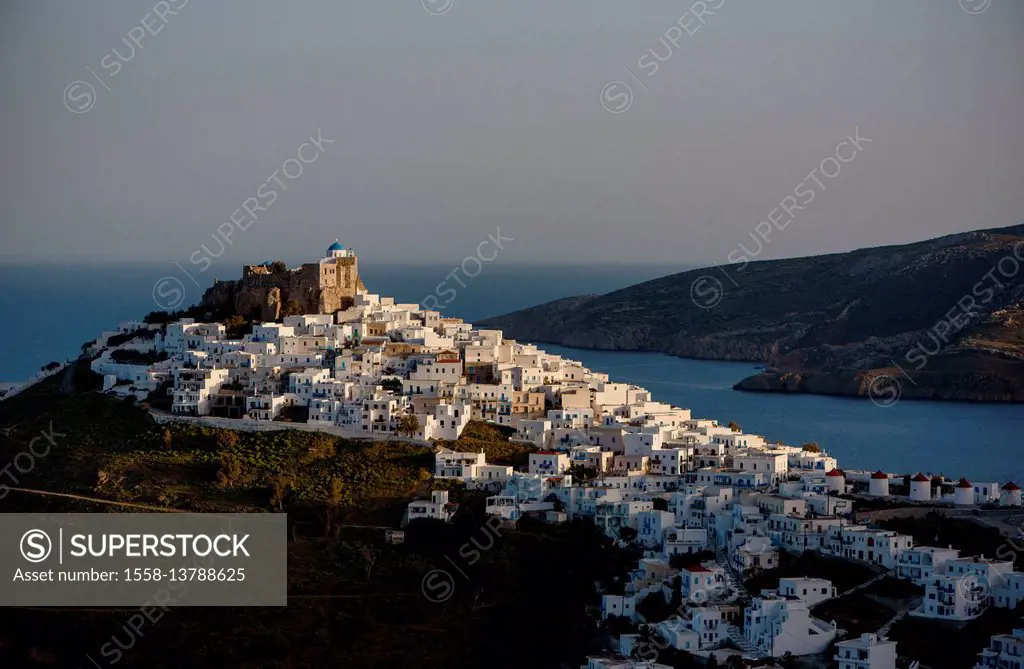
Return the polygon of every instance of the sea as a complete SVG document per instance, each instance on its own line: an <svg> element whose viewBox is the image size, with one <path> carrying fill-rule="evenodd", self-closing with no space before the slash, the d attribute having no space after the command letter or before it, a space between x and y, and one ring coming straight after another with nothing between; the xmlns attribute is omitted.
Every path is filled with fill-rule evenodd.
<svg viewBox="0 0 1024 669"><path fill-rule="evenodd" d="M690 409L693 416L736 422L746 431L794 445L813 441L838 458L843 468L935 473L978 481L1024 481L1024 405L957 403L902 399L889 406L879 406L866 399L739 392L731 388L736 382L758 370L754 363L687 360L654 353L591 351L541 344L544 349L579 361L595 371L608 372L612 379L647 387L654 399ZM176 265L169 263L145 265L74 265L22 266L0 265L0 361L0 383L17 381L35 374L45 363L75 358L84 342L126 320L138 320L151 311L166 308L169 295L188 304L196 302L213 278L193 283ZM611 291L692 267L659 265L485 265L476 278L457 273L465 287L450 278L454 266L361 264L360 273L369 290L405 302L422 303L443 282L457 294L442 293L445 314L473 321L568 296Z"/></svg>

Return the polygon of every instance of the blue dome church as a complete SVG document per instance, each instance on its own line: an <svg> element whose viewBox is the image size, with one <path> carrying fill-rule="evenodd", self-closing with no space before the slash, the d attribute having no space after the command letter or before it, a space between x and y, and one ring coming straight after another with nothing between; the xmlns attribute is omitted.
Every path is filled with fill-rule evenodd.
<svg viewBox="0 0 1024 669"><path fill-rule="evenodd" d="M351 257L355 255L353 250L347 249L336 239L327 249L326 259L336 258Z"/></svg>

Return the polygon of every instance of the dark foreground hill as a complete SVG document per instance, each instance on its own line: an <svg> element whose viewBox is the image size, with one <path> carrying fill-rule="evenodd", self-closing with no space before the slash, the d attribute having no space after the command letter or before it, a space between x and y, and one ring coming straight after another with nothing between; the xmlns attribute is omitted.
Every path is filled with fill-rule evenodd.
<svg viewBox="0 0 1024 669"><path fill-rule="evenodd" d="M977 401L1024 401L1024 224L1005 228L958 234L906 245L862 249L846 253L759 262L682 272L606 294L572 297L489 319L483 323L502 328L510 338L605 350L655 351L681 357L765 362L768 370L737 383L737 389L872 396L885 403L896 396Z"/></svg>
<svg viewBox="0 0 1024 669"><path fill-rule="evenodd" d="M620 591L640 552L619 549L589 521L557 526L529 519L514 528L497 527L485 513L485 492L467 490L464 484L432 478L433 448L422 444L345 439L304 431L236 432L188 423L158 424L142 406L85 390L99 385L84 360L70 370L68 385L53 377L0 404L0 465L8 474L0 485L0 513L84 513L153 512L243 513L282 512L288 513L288 607L161 607L180 591L165 580L152 583L152 596L145 607L0 607L0 669L43 669L282 669L316 667L372 669L509 669L525 667L576 667L601 648L595 581ZM490 462L524 461L526 448L509 442L507 429L473 422L449 448L486 453ZM429 497L433 489L447 489L460 510L450 524L420 519L405 526L404 544L387 542L385 528L397 528L410 501ZM533 621L558 620L558 643L530 642Z"/></svg>

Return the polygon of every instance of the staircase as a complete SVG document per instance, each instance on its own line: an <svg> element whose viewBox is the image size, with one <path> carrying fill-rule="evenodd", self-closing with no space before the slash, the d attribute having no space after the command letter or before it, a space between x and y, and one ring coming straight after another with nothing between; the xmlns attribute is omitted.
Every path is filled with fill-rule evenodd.
<svg viewBox="0 0 1024 669"><path fill-rule="evenodd" d="M851 588L844 592L837 595L837 598L848 595L868 587L888 576L894 575L894 571L883 571L883 572L865 582Z"/></svg>
<svg viewBox="0 0 1024 669"><path fill-rule="evenodd" d="M715 564L722 569L728 586L737 594L736 603L743 608L753 599L742 583L742 578L736 574L724 547L718 544L717 533L710 527L708 533L708 547L715 552ZM729 624L727 633L729 641L734 645L745 655L753 659L760 659L767 656L745 638L740 626Z"/></svg>
<svg viewBox="0 0 1024 669"><path fill-rule="evenodd" d="M746 655L753 659L759 659L766 656L747 640L740 629L734 625L730 625L728 629L728 636L730 641L735 645Z"/></svg>
<svg viewBox="0 0 1024 669"><path fill-rule="evenodd" d="M737 594L737 603L744 607L751 602L752 597L743 584L741 579L734 574L728 562L725 566L725 577L728 584ZM716 555L716 565L718 562L718 558Z"/></svg>
<svg viewBox="0 0 1024 669"><path fill-rule="evenodd" d="M892 618L876 631L876 635L882 638L887 638L893 624L900 620L910 613L913 610L920 606L921 602L923 601L921 597L914 597L911 603L900 610Z"/></svg>
<svg viewBox="0 0 1024 669"><path fill-rule="evenodd" d="M726 581L730 588L737 593L737 603L744 605L748 604L752 598L742 583L742 578L736 574L724 548L718 545L717 538L714 532L709 532L709 544L715 552L715 562L717 566L723 569Z"/></svg>

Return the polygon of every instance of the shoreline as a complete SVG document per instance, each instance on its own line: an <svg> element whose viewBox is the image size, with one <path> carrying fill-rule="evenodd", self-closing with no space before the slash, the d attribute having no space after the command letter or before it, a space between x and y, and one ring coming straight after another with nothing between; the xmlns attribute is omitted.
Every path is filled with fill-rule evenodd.
<svg viewBox="0 0 1024 669"><path fill-rule="evenodd" d="M854 372L847 375L836 375L817 371L761 372L745 376L734 383L732 389L739 392L781 395L802 395L867 400L885 406L893 403L874 398L868 387L863 390L838 389L834 390L809 390L805 388L787 389L772 387L780 375L794 375L801 378L800 386L807 380L824 382L834 384L839 388L844 385L858 386L871 385L871 380L882 377L894 378L900 389L898 398L940 404L971 404L1005 405L1024 404L1024 390L1019 399L1002 399L994 396L972 397L952 397L935 394L942 392L933 386L917 391L913 379L901 378L888 367ZM633 349L584 347L537 339L513 340L538 345L551 345L573 350L610 353L644 353L655 354L677 359L697 362L741 364L764 367L767 361L750 359L697 357L677 354L655 349ZM883 396L890 393L878 393Z"/></svg>

